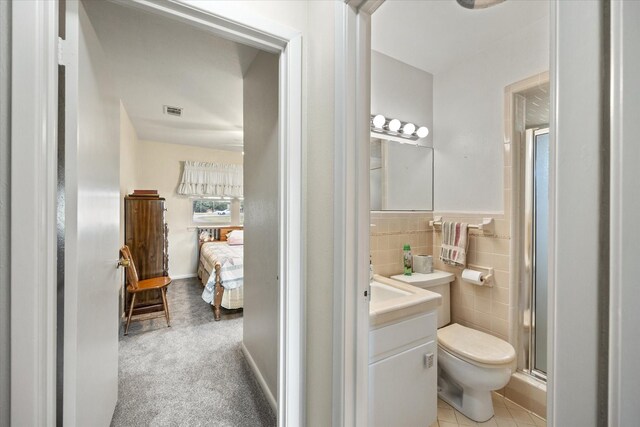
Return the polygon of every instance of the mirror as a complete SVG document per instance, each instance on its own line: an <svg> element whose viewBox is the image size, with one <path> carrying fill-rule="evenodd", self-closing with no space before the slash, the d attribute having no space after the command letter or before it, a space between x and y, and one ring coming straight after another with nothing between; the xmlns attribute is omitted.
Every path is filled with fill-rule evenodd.
<svg viewBox="0 0 640 427"><path fill-rule="evenodd" d="M433 148L387 140L371 138L370 145L370 210L375 211L433 211Z"/></svg>

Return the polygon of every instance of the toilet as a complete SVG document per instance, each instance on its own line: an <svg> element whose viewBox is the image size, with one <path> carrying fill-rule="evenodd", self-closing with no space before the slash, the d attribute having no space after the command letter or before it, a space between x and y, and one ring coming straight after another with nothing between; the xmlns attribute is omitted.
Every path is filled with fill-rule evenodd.
<svg viewBox="0 0 640 427"><path fill-rule="evenodd" d="M513 346L505 341L483 332L454 323L450 325L450 283L455 278L452 274L435 270L432 274L415 273L411 276L393 276L393 278L438 293L442 296L442 304L438 310L438 396L469 418L477 422L488 421L494 414L491 392L503 388L508 382L515 369L516 355Z"/></svg>

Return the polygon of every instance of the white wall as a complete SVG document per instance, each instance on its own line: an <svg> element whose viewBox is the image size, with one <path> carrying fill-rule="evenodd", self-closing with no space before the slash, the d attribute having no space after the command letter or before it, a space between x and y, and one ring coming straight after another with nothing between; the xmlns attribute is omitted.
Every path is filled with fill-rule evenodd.
<svg viewBox="0 0 640 427"><path fill-rule="evenodd" d="M11 83L10 58L11 8L11 2L0 2L0 160L0 425L10 425L10 356L11 352L10 339L11 328L10 295L10 208L10 165L11 161L10 152L10 89Z"/></svg>
<svg viewBox="0 0 640 427"><path fill-rule="evenodd" d="M277 396L278 336L278 252L267 248L274 248L278 241L278 167L278 111L278 56L260 51L246 73L243 86L245 164L244 171L245 219L245 242L244 246L245 268L243 342L268 386L273 397Z"/></svg>
<svg viewBox="0 0 640 427"><path fill-rule="evenodd" d="M388 118L397 118L403 121L410 121L417 125L427 126L431 133L424 139L428 143L432 143L433 111L433 75L376 51L372 51L371 62L371 114L384 114Z"/></svg>
<svg viewBox="0 0 640 427"><path fill-rule="evenodd" d="M179 185L185 160L194 160L212 162L242 164L242 153L210 149L199 147L140 140L137 149L136 179L135 184L137 189L151 189L158 190L160 196L166 198L166 220L169 231L168 239L169 245L169 275L173 278L195 276L197 269L197 258L198 254L197 235L196 230L187 230L192 224L191 198L177 194L177 189ZM129 188L126 192L130 193L133 188Z"/></svg>
<svg viewBox="0 0 640 427"><path fill-rule="evenodd" d="M549 66L549 22L547 16L498 41L473 57L465 59L449 69L434 76L434 128L433 132L435 156L435 210L447 212L464 211L503 212L503 128L504 90L507 85L547 70Z"/></svg>

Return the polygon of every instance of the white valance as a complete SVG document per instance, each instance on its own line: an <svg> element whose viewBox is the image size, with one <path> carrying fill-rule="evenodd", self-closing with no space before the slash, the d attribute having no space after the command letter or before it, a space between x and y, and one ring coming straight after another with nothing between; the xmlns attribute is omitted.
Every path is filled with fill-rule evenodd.
<svg viewBox="0 0 640 427"><path fill-rule="evenodd" d="M185 161L183 174L181 182L178 188L178 194L192 196L243 197L243 165L214 163L191 161Z"/></svg>

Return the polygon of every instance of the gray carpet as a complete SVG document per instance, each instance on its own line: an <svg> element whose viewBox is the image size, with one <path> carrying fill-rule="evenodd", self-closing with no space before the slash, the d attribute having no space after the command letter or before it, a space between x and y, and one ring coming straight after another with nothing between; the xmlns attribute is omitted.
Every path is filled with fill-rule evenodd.
<svg viewBox="0 0 640 427"><path fill-rule="evenodd" d="M168 289L168 298L171 316L171 328L167 328L164 317L140 322L132 322L128 336L121 336L119 355L119 392L118 401L111 426L275 426L276 417L241 352L242 332L242 311L223 311L222 321L214 322L212 308L200 298L202 287L196 279L176 280Z"/></svg>

